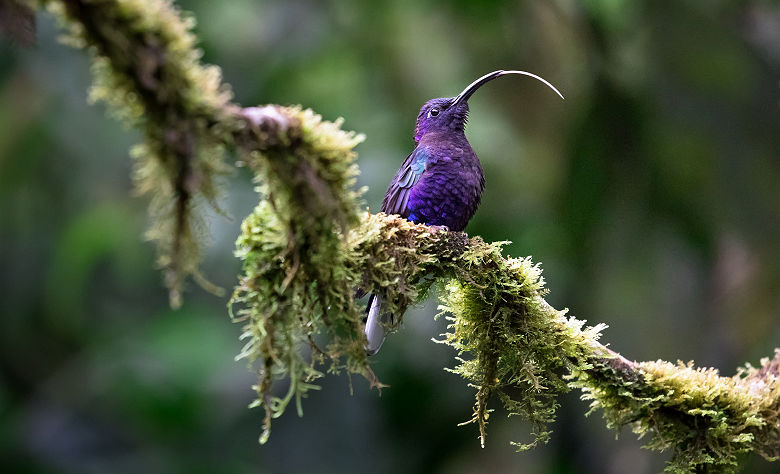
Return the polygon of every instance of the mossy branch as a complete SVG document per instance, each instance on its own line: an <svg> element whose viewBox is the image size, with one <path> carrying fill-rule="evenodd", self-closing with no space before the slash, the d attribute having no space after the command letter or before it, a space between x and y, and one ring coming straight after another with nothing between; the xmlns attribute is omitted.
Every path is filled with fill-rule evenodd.
<svg viewBox="0 0 780 474"><path fill-rule="evenodd" d="M208 288L212 288L198 272L202 236L202 219L194 210L201 200L214 205L218 196L217 178L230 170L223 162L224 145L232 143L232 132L241 126L236 119L238 109L230 104L231 92L221 81L219 68L199 64L200 53L195 47L195 37L190 31L194 23L191 17L184 17L167 1L122 0L64 0L44 2L69 30L68 43L91 52L95 82L90 93L90 100L106 102L114 114L130 125L140 127L145 133L145 142L134 149L136 189L140 194L150 194L152 223L147 236L158 243L158 262L164 270L172 306L179 307L184 278L191 274Z"/></svg>
<svg viewBox="0 0 780 474"><path fill-rule="evenodd" d="M447 281L442 295L443 309L451 323L442 341L454 347L460 355L460 364L453 370L466 378L477 390L473 421L479 423L482 440L488 413L487 400L498 397L510 414L518 414L535 424L535 438L530 445L517 445L522 449L547 439L546 424L554 418L555 396L571 387L581 388L584 398L592 401L592 410L602 409L608 425L615 429L629 424L638 435L649 437L648 447L659 450L674 449L670 469L677 471L693 470L708 465L724 470L736 467L736 454L754 451L773 461L780 453L780 384L778 380L779 351L770 359L763 359L759 368L745 367L733 377L719 377L715 369L696 369L690 364L672 364L663 361L636 363L628 360L599 343L597 339L603 327L583 328L583 323L551 307L543 298L544 291L539 269L528 259L503 258L498 245L485 243L478 238L455 237L408 224L396 218L370 216L364 226L381 228L380 238L375 245L361 247L361 252L373 254L383 245L403 248L408 257L419 256L412 266L424 266L424 273ZM398 268L394 278L410 275L409 287L422 284L414 278L419 272L407 273L409 262ZM385 267L381 279L393 279Z"/></svg>
<svg viewBox="0 0 780 474"><path fill-rule="evenodd" d="M146 140L132 150L136 163L134 176L138 193L150 196L151 224L146 236L158 244L158 263L164 270L172 307L179 307L185 277L192 276L205 288L219 293L220 289L210 284L199 271L201 249L207 234L199 208L205 202L220 212L217 202L220 194L219 181L233 169L224 160L225 150L236 149L240 152L261 152L271 159L280 179L290 176L299 183L286 181L285 189L293 189L304 180L319 193L322 206L309 206L322 210L326 218L343 226L355 216L354 201L345 206L341 195L330 195L329 176L317 176L318 169L292 164L276 157L286 153L293 155L313 114L299 109L274 106L243 108L231 102L232 94L229 87L222 82L219 67L202 65L193 33L194 18L182 14L167 0L48 0L43 2L69 31L66 41L74 46L88 50L92 56L95 82L90 92L90 100L105 102L113 114L129 125L142 128ZM319 231L312 226L301 226L302 230Z"/></svg>
<svg viewBox="0 0 780 474"><path fill-rule="evenodd" d="M194 23L165 0L44 0L69 29L71 43L92 52L95 83L90 97L107 102L114 113L145 132L145 142L135 149L137 189L152 196L152 225L148 235L157 242L173 305L178 305L184 278L190 274L200 280L198 265L202 240L196 209L199 200L215 205L219 178L229 170L222 157L226 149L237 149L242 163L255 173L261 203L243 223L237 252L245 268L231 300L233 318L244 325L245 346L239 357L258 364L257 404L266 410L263 439L267 439L271 423L293 399L301 413L301 399L312 389L324 362L330 370L362 374L379 387L363 349L362 314L354 289L379 292L397 315L424 296L433 285L438 286L442 312L451 323L440 341L456 349L458 364L452 371L463 376L477 392L471 422L478 424L483 444L492 403L498 399L511 415L519 415L533 423L532 439L519 450L547 440L557 406L557 394L579 387L595 409L601 409L609 427L631 426L639 435L647 435L649 448L675 451L669 469L684 472L713 467L720 471L735 470L737 454L755 451L774 461L780 454L780 384L778 380L779 352L756 368L747 366L732 377L720 377L715 370L659 361L638 363L626 359L597 342L603 326L590 327L547 304L540 267L529 259L504 258L501 243L489 244L461 233L442 232L390 216L362 213L354 182L357 170L353 148L362 138L306 110L274 106L244 109L230 102L231 96L216 67L201 65L191 30ZM286 378L288 390L278 397L274 381Z"/></svg>
<svg viewBox="0 0 780 474"><path fill-rule="evenodd" d="M603 326L590 327L547 304L540 268L528 258L516 259L501 256L501 243L490 244L465 234L443 232L393 216L365 214L360 224L343 237L339 264L330 266L339 279L382 293L397 314L424 296L433 283L440 287L441 309L451 323L440 341L453 347L458 353L458 365L450 370L463 376L477 390L472 422L478 424L483 444L492 400L499 400L510 415L519 415L533 424L532 440L515 446L524 450L549 439L548 424L554 420L558 394L579 387L594 410L601 408L608 426L617 429L628 424L638 435L648 437L648 448L675 451L668 469L682 473L710 466L720 471L734 470L738 454L755 451L774 461L780 447L780 384L778 380L779 351L772 360L762 360L760 368L745 367L732 377L720 377L714 369L698 369L689 364L658 362L633 363L597 341ZM286 404L270 401L272 379L289 375L292 387L307 383L319 374L315 364L329 358L333 369L344 368L369 375L376 384L361 348L362 338L333 339L329 348L306 361L308 343L329 327L329 322L307 314L305 308L321 308L322 304L307 288L314 284L329 286L335 282L321 280L279 285L279 281L293 282L288 275L296 266L280 257L288 244L271 205L264 201L245 222L238 253L246 259L244 278L234 297L246 326L246 336L253 339L244 356L272 362L270 371L261 373L258 402L266 407L268 420L281 414ZM292 338L271 351L267 348L269 329ZM354 308L346 307L343 314L352 327L360 328ZM305 390L287 394L288 400L306 395ZM289 364L289 351L295 352L296 364Z"/></svg>

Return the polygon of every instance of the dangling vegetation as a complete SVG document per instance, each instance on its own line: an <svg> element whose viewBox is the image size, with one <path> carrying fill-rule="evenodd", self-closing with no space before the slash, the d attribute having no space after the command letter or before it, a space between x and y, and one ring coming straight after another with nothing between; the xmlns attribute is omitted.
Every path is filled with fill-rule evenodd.
<svg viewBox="0 0 780 474"><path fill-rule="evenodd" d="M185 277L192 276L207 289L216 290L199 272L200 250L207 237L200 209L205 204L218 209L219 181L231 168L224 163L225 146L233 144L231 132L239 126L235 113L237 109L229 105L233 95L229 87L222 82L219 67L202 65L193 30L194 18L182 15L169 1L126 0L122 1L93 0L89 1L44 2L68 31L66 42L89 52L92 57L94 82L89 95L90 101L107 103L111 115L144 132L144 141L132 150L136 191L150 200L150 225L146 235L157 244L159 265L164 270L165 282L170 290L171 306L179 307Z"/></svg>
<svg viewBox="0 0 780 474"><path fill-rule="evenodd" d="M223 159L226 149L235 149L256 180L260 203L243 222L236 252L244 266L230 303L232 320L241 324L243 347L238 357L258 369L255 406L263 406L265 417L261 443L268 439L272 419L281 415L292 401L302 414L302 400L325 371L359 374L381 388L365 354L361 306L356 297L367 291L378 292L396 315L437 287L443 316L451 323L440 341L457 351L459 364L451 369L476 390L473 413L467 423L476 423L484 446L491 407L500 402L508 413L532 422L531 441L516 444L522 450L548 440L561 393L576 387L613 429L628 425L654 450L673 450L669 471L692 472L710 467L723 471L735 471L739 454L754 451L774 461L780 449L780 386L778 379L779 352L756 368L748 366L731 378L689 364L629 361L597 342L604 325L590 326L547 305L540 265L529 258L504 258L501 244L417 225L398 217L360 212L360 191L355 189L355 147L362 137L299 107L243 108L230 103L231 95L215 67L201 65L192 32L193 19L182 15L166 0L52 0L45 2L69 30L69 43L91 52L95 79L91 99L106 102L112 114L144 131L144 143L135 148L137 191L150 197L152 221L148 236L156 241L174 307L180 303L184 278L190 274L202 282L198 267L203 232L199 231L198 209L202 201L216 207L219 180L230 170ZM275 389L280 381L288 386L281 397Z"/></svg>

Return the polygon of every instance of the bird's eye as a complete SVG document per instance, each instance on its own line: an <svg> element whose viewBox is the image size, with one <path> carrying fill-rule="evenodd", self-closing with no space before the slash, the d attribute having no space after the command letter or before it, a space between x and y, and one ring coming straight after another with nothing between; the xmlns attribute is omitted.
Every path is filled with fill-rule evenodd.
<svg viewBox="0 0 780 474"><path fill-rule="evenodd" d="M439 114L439 110L435 108L434 108L430 110L428 114L428 117L435 117Z"/></svg>

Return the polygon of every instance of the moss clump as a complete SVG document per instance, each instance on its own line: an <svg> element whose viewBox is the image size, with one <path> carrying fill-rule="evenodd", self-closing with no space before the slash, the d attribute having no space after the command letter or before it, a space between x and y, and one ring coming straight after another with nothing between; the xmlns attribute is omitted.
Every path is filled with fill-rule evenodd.
<svg viewBox="0 0 780 474"><path fill-rule="evenodd" d="M583 321L565 317L565 311L554 311L542 299L544 283L539 266L532 263L530 258L503 259L498 245L486 245L483 249L470 250L461 257L463 269L456 279L450 280L442 297L442 311L451 323L442 341L458 350L459 365L451 370L467 379L477 390L474 414L469 423L478 423L484 447L489 410L488 402L492 396L499 399L510 416L517 415L533 423L532 440L528 443L513 443L520 451L549 440L548 424L554 421L558 395L569 390L563 375L569 370L587 368L585 348L597 340L601 327L582 329Z"/></svg>
<svg viewBox="0 0 780 474"><path fill-rule="evenodd" d="M555 416L557 395L574 387L584 390L584 398L593 400L593 409L603 408L608 426L616 428L629 424L639 435L649 435L648 447L659 450L673 449L675 454L668 470L684 473L708 466L727 471L734 468L737 455L754 450L771 459L777 457L780 435L777 418L780 388L776 377L780 354L757 369L748 367L732 378L719 377L714 370L659 362L637 364L624 359L596 342L604 325L584 328L584 322L570 317L546 304L540 268L528 258L506 258L501 255L501 244L489 244L461 233L443 232L393 216L365 214L360 224L350 230L328 260L331 274L328 287L336 290L323 297L318 290L321 280L310 280L297 271L291 279L286 269L296 267L286 256L288 230L278 218L270 200L262 204L245 224L240 246L247 274L256 278L250 286L243 280L237 298L246 305L239 317L248 320L246 336L251 339L243 355L268 362L267 353L276 346L275 352L261 373L260 393L268 393L273 376L291 376L291 384L285 398L261 400L271 417L279 415L288 401L304 396L320 373L316 365L330 359L332 369L361 373L377 384L363 353L361 307L355 308L351 289L355 286L381 294L397 315L424 296L433 283L440 287L441 309L451 323L441 340L458 351L457 366L450 370L463 376L477 392L471 423L478 424L483 443L492 402L501 403L508 413L529 420L533 426L529 443L514 443L521 450L550 439L548 426ZM321 332L328 334L330 342L321 352L311 342Z"/></svg>
<svg viewBox="0 0 780 474"><path fill-rule="evenodd" d="M554 419L557 395L569 388L563 377L567 370L589 367L586 359L603 326L582 330L583 322L565 316L565 312L552 309L543 299L544 285L539 266L532 263L530 258L520 259L504 258L501 253L502 243L487 244L478 237L469 239L466 234L436 231L426 226L413 224L401 218L380 214L366 216L362 225L348 236L348 264L362 273L362 284L382 294L385 301L394 303L394 314L402 314L407 305L420 299L435 282L441 287L442 312L451 323L440 341L456 349L459 363L452 371L461 375L477 390L473 415L469 422L478 423L483 444L484 442L491 398L497 398L509 414L523 417L533 424L532 441L527 444L514 443L520 449L526 449L549 438L548 423Z"/></svg>
<svg viewBox="0 0 780 474"><path fill-rule="evenodd" d="M293 124L279 138L283 151L273 147L262 152L256 151L244 157L245 164L253 170L259 183L260 203L242 225L242 233L237 242L237 256L242 259L244 272L231 300L231 307L235 304L234 321L244 323L242 338L247 342L238 358L257 364L260 379L256 389L258 397L253 406L263 406L266 413L261 443L269 439L271 419L281 415L290 401L295 400L300 414L301 400L309 390L317 387L311 383L322 375L317 366L330 360L330 371L345 369L372 378L363 347L360 312L352 303L354 272L346 265L342 239L349 227L357 222L358 192L353 190L357 170L353 148L363 138L353 133L340 131L340 122L327 122L309 110L286 108L281 111ZM272 383L279 378L290 378L286 396L272 396ZM314 339L324 332L327 338L326 345L320 348Z"/></svg>
<svg viewBox="0 0 780 474"><path fill-rule="evenodd" d="M267 198L243 224L243 233L239 241L239 254L245 261L245 274L233 300L242 305L235 318L247 322L244 336L250 340L241 356L262 361L259 401L267 410L267 423L280 413L293 397L299 400L312 387L311 382L322 374L315 366L329 358L332 370L343 368L368 376L372 383L378 384L368 366L363 349L362 308L354 307L352 287L380 293L395 314L402 315L407 306L421 299L436 281L443 289L443 311L451 314L452 325L442 341L458 350L460 364L453 370L466 378L477 390L473 421L479 424L483 442L489 410L488 402L494 395L511 414L523 416L534 424L533 441L522 449L548 438L547 424L554 418L556 394L569 389L562 376L570 366L585 368L585 348L597 338L599 328L582 331L582 323L548 307L541 297L543 286L539 268L528 259L506 259L501 256L501 244L487 244L478 238L469 239L465 234L439 231L392 216L367 214L326 259L312 265L325 265L330 273L313 278L309 268L290 256L289 242L298 242L298 236L289 241L290 227L283 222L272 191L265 189ZM290 387L285 398L272 398L270 388L272 379L289 375ZM328 334L330 343L321 351L311 342L320 331ZM338 235L338 230L331 228L328 236ZM321 285L331 290L322 295Z"/></svg>
<svg viewBox="0 0 780 474"><path fill-rule="evenodd" d="M145 140L131 152L136 161L134 176L138 193L150 196L151 224L147 236L158 243L158 263L166 270L166 284L171 290L171 304L178 307L184 278L190 274L210 288L197 271L204 232L200 215L194 210L205 202L214 206L218 196L218 179L230 169L223 161L224 145L232 143L229 131L237 127L229 88L222 83L218 67L201 65L195 37L192 33L194 19L181 13L168 0L82 0L62 2L52 1L45 2L70 33L66 41L70 44L87 50L92 54L94 82L89 100L105 102L114 116L144 131Z"/></svg>
<svg viewBox="0 0 780 474"><path fill-rule="evenodd" d="M622 377L605 377L609 372L603 367L597 371L579 372L573 384L584 391L583 398L592 400L592 411L601 408L608 426L617 429L628 424L638 435L649 437L646 447L660 451L672 449L674 454L666 470L672 472L698 472L709 467L719 472L735 472L738 466L737 456L754 450L769 460L777 460L780 447L780 385L776 375L767 370L772 362L765 358L759 370L749 366L732 377L723 377L713 368L695 368L692 363L646 362L636 364L636 377L632 380Z"/></svg>

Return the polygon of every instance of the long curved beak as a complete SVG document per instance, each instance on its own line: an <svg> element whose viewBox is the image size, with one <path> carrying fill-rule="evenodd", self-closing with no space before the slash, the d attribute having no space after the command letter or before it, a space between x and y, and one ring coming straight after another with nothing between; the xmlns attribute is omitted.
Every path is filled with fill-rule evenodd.
<svg viewBox="0 0 780 474"><path fill-rule="evenodd" d="M488 82L504 75L513 74L525 75L536 79L542 82L550 88L563 99L564 99L563 95L550 83L541 77L525 71L513 70L506 71L504 70L498 70L484 75L473 82L462 91L459 95L452 99L451 106L456 105L463 101L467 101L475 91Z"/></svg>

